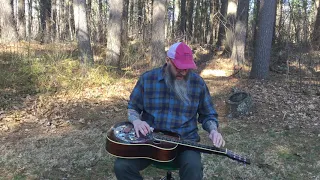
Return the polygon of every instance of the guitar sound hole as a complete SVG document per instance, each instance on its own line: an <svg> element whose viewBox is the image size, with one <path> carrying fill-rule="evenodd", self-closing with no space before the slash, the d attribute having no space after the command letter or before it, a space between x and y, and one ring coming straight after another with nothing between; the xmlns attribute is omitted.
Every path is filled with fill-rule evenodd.
<svg viewBox="0 0 320 180"><path fill-rule="evenodd" d="M155 140L154 139L153 144L160 144L161 142L157 140Z"/></svg>

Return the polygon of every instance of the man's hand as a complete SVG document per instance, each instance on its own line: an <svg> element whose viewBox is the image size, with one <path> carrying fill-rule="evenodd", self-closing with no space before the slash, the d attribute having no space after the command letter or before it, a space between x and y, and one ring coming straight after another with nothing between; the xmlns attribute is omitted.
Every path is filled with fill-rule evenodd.
<svg viewBox="0 0 320 180"><path fill-rule="evenodd" d="M139 138L139 132L141 132L145 137L149 132L153 132L152 131L150 127L147 122L140 120L135 120L131 123L134 125L135 132L137 137Z"/></svg>
<svg viewBox="0 0 320 180"><path fill-rule="evenodd" d="M222 147L221 146L223 147L225 144L225 140L224 142L222 135L216 130L211 130L210 135L209 133L209 137L212 141L214 145L214 146L218 147Z"/></svg>

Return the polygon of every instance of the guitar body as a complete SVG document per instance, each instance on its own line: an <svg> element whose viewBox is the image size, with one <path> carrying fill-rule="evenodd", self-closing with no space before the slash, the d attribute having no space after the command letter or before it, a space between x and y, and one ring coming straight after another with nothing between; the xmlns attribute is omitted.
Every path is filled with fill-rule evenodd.
<svg viewBox="0 0 320 180"><path fill-rule="evenodd" d="M107 134L106 141L106 150L112 155L123 158L133 158L131 159L140 158L145 158L160 162L168 162L174 160L176 156L178 150L178 146L177 144L161 141L156 140L140 134L139 138L136 137L134 129L132 124L128 122L123 122L117 124L110 128ZM156 130L152 133L160 134L161 136L165 136L179 140L179 136L174 133L156 131Z"/></svg>

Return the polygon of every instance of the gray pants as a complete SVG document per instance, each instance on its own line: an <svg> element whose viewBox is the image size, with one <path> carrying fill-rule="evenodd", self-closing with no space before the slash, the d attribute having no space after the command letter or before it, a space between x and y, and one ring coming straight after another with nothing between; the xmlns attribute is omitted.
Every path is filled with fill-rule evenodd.
<svg viewBox="0 0 320 180"><path fill-rule="evenodd" d="M203 167L201 161L201 155L199 152L191 150L186 150L179 153L175 160L174 160L177 164L179 168L179 175L181 180L201 180L203 176ZM151 160L145 159L129 159L117 158L114 165L114 169L116 176L118 180L141 180L143 179L139 172L149 166L152 162Z"/></svg>

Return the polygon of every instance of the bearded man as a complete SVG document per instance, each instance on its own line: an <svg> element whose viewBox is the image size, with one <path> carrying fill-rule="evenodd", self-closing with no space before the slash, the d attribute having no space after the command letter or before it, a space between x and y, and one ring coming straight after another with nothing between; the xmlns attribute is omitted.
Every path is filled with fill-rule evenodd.
<svg viewBox="0 0 320 180"><path fill-rule="evenodd" d="M202 128L208 132L214 146L219 147L225 144L221 134L217 131L218 127L217 113L213 106L210 94L206 84L202 78L191 70L197 68L193 58L192 50L184 42L179 42L172 45L167 52L166 64L162 67L151 70L141 75L130 96L130 100L128 104L128 120L133 124L137 137L141 134L145 136L154 129L169 131L180 135L181 139L198 142L200 139L198 132L197 122L202 123ZM200 152L194 150L186 149L179 152L174 162L179 168L179 175L181 180L200 180L203 176L203 169ZM114 169L117 179L122 180L138 180L143 179L139 171L144 169L152 163L152 160L146 159L127 159L117 158L114 165Z"/></svg>

